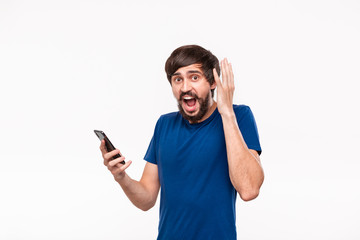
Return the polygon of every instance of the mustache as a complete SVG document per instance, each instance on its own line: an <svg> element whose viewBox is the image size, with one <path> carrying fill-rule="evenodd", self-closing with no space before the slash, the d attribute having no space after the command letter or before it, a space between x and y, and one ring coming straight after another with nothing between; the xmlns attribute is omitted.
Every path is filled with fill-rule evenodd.
<svg viewBox="0 0 360 240"><path fill-rule="evenodd" d="M182 100L185 95L192 97L196 98L194 99L199 99L197 95L194 93L190 91L186 91L188 92L182 92L180 95L179 100Z"/></svg>

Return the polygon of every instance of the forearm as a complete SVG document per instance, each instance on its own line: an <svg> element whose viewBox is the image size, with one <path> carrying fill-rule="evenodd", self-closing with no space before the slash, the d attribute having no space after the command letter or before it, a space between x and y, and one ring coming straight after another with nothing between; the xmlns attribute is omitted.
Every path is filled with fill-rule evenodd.
<svg viewBox="0 0 360 240"><path fill-rule="evenodd" d="M132 161L130 160L125 163L125 157L123 156L113 159L117 154L122 155L118 149L108 152L105 145L105 141L103 139L101 142L100 148L104 160L104 164L108 169L111 173L116 181L118 182L129 199L135 206L145 211L151 208L155 204L160 187L157 165L149 163L146 164L143 173L142 177L140 181L133 180L126 174L125 170L131 165Z"/></svg>
<svg viewBox="0 0 360 240"><path fill-rule="evenodd" d="M153 207L155 204L157 197L158 190L150 189L145 184L140 181L137 181L131 178L125 173L125 175L120 179L115 178L115 179L119 184L128 198L135 206L144 211L146 211Z"/></svg>
<svg viewBox="0 0 360 240"><path fill-rule="evenodd" d="M239 129L234 111L229 113L222 115L222 119L224 128L229 169L229 175L232 183L234 187L240 195L242 199L246 201L251 200L257 197L260 188L262 184L264 179L264 175L258 155L255 156L248 148Z"/></svg>

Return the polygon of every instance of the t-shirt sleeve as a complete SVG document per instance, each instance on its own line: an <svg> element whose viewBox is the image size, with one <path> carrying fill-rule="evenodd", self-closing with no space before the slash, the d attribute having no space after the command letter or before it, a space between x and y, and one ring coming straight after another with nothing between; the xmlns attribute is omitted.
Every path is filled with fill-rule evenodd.
<svg viewBox="0 0 360 240"><path fill-rule="evenodd" d="M155 164L157 164L157 153L156 155L157 149L157 145L158 131L160 127L159 128L161 118L160 117L156 124L155 128L154 133L151 140L146 153L144 157L144 161L145 160L148 162Z"/></svg>
<svg viewBox="0 0 360 240"><path fill-rule="evenodd" d="M251 149L256 150L260 156L262 150L260 144L257 126L255 120L255 119L251 110L250 107L244 105L240 105L235 107L234 108L236 115L239 128L246 143L248 148Z"/></svg>

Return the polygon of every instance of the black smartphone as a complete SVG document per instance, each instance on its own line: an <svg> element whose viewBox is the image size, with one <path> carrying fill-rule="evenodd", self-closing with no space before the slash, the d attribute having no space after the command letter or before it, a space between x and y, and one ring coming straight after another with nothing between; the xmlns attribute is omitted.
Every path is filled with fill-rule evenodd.
<svg viewBox="0 0 360 240"><path fill-rule="evenodd" d="M95 133L100 140L100 141L104 139L105 141L105 146L107 151L109 152L115 150L115 147L114 146L104 132L99 130L94 130ZM113 157L112 158L113 160L120 157L122 156L119 154L117 154ZM123 161L119 163L124 164L125 164L125 161Z"/></svg>

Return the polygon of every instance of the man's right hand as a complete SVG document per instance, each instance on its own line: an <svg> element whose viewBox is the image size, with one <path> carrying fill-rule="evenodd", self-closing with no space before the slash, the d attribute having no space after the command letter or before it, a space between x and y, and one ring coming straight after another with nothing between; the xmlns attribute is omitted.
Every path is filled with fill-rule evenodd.
<svg viewBox="0 0 360 240"><path fill-rule="evenodd" d="M158 194L160 188L160 184L158 174L158 170L157 165L147 162L144 169L143 174L140 181L133 180L124 172L130 165L133 161L129 161L124 164L120 163L126 160L124 156L112 160L112 157L117 154L121 155L120 151L116 149L108 153L105 146L105 142L103 139L101 142L100 148L104 161L104 165L107 167L114 177L114 178L120 185L124 191L127 196L133 204L144 211L148 210L155 205Z"/></svg>
<svg viewBox="0 0 360 240"><path fill-rule="evenodd" d="M104 160L104 164L112 174L117 182L121 181L124 178L125 174L125 170L129 167L132 162L131 160L130 160L124 164L121 164L122 161L125 161L125 157L122 155L118 149L116 149L110 152L107 152L105 145L105 141L103 139L101 142L100 149ZM120 158L112 159L116 154L120 154L121 156Z"/></svg>

